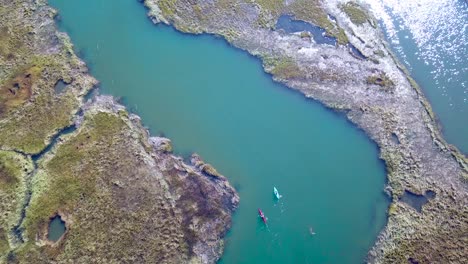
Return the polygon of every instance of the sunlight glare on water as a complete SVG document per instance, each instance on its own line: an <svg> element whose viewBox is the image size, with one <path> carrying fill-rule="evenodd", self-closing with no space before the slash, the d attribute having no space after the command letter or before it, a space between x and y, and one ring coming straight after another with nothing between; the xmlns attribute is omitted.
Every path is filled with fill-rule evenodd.
<svg viewBox="0 0 468 264"><path fill-rule="evenodd" d="M371 7L376 17L380 19L392 48L398 56L405 64L428 98L441 124L445 136L448 141L460 148L463 152L468 153L468 99L468 36L467 32L468 20L468 5L466 1L460 0L365 0Z"/></svg>

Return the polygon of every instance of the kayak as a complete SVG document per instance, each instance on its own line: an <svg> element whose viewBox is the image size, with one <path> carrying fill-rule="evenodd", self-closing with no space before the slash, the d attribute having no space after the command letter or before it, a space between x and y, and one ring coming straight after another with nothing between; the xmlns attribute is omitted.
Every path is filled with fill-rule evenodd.
<svg viewBox="0 0 468 264"><path fill-rule="evenodd" d="M259 215L262 219L265 225L266 223L267 225L267 219L261 209L259 207L258 211Z"/></svg>
<svg viewBox="0 0 468 264"><path fill-rule="evenodd" d="M309 226L309 231L311 235L315 235L316 234L311 226L310 228Z"/></svg>
<svg viewBox="0 0 468 264"><path fill-rule="evenodd" d="M277 199L279 199L283 196L281 196L275 186L273 189L274 190L274 194Z"/></svg>

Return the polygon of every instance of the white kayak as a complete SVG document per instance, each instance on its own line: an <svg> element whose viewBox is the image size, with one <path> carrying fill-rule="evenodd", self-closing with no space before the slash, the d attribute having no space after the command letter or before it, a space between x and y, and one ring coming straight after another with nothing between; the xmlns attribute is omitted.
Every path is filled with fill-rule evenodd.
<svg viewBox="0 0 468 264"><path fill-rule="evenodd" d="M275 195L277 199L279 199L283 196L281 196L276 188L276 187L273 188L274 194Z"/></svg>

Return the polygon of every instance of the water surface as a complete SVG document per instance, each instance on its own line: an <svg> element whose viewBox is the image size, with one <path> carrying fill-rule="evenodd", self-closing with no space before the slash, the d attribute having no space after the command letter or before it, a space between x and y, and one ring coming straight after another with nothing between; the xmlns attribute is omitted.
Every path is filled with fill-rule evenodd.
<svg viewBox="0 0 468 264"><path fill-rule="evenodd" d="M466 0L417 0L409 1L387 0L366 0L378 14L392 49L409 70L412 76L422 88L425 95L430 102L441 126L444 136L448 142L455 145L464 153L468 155L468 61L467 57L468 51L468 4Z"/></svg>
<svg viewBox="0 0 468 264"><path fill-rule="evenodd" d="M424 205L432 199L435 198L435 192L430 190L426 191L424 195L416 194L405 190L400 200L408 204L413 207L413 208L419 212L421 212Z"/></svg>
<svg viewBox="0 0 468 264"><path fill-rule="evenodd" d="M206 35L196 36L181 34L167 26L155 26L146 17L146 10L136 0L85 0L77 1L51 0L51 4L57 8L61 16L60 29L70 34L76 49L90 67L91 72L101 83L102 92L120 97L129 108L140 116L153 135L163 133L173 141L175 152L186 156L195 151L226 175L239 192L241 199L240 207L234 216L233 227L227 238L226 251L220 263L361 263L386 221L385 213L388 203L384 194L385 172L376 147L364 134L353 126L342 116L327 110L320 105L274 82L264 73L259 60L228 45L222 39ZM268 227L264 226L257 214L257 208L262 208L268 219ZM277 203L273 196L274 185L284 197ZM316 233L315 237L309 234L310 226Z"/></svg>
<svg viewBox="0 0 468 264"><path fill-rule="evenodd" d="M312 36L312 37L317 44L326 44L336 46L337 42L336 38L327 36L326 31L322 28L301 20L295 20L292 16L288 15L283 15L279 17L279 18L275 26L276 30L283 29L286 33L309 32Z"/></svg>
<svg viewBox="0 0 468 264"><path fill-rule="evenodd" d="M67 83L66 83L62 80L58 80L60 81L57 81L54 87L54 91L57 93L60 93L64 91L67 87Z"/></svg>
<svg viewBox="0 0 468 264"><path fill-rule="evenodd" d="M66 231L65 222L61 219L62 218L58 215L51 219L51 220L49 224L48 239L49 240L54 242L58 241L65 232Z"/></svg>

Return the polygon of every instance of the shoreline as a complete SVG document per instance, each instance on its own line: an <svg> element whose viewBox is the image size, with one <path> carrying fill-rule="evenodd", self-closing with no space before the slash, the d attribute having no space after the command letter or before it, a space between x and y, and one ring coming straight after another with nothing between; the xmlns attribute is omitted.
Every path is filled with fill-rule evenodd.
<svg viewBox="0 0 468 264"><path fill-rule="evenodd" d="M0 202L7 218L0 216L0 262L20 262L81 261L101 259L102 261L131 260L138 256L139 260L176 262L211 263L219 259L224 237L231 224L231 216L238 206L239 196L226 178L218 173L214 176L215 169L197 157L197 166L173 154L169 138L151 137L148 130L143 127L138 116L130 113L110 96L95 95L90 101L87 95L96 90L97 80L91 76L84 62L76 56L70 39L66 33L59 32L54 20L57 12L44 1L28 1L23 3L11 2L0 7L0 14L5 15L0 22L0 33L6 36L6 43L0 38L0 65L6 66L0 73L0 91L9 88L11 93L4 101L0 100L0 130L4 135L0 137L2 157L0 165L12 167L0 177L0 197L10 197ZM55 244L47 240L48 223L53 215L61 214L67 227L66 234ZM58 80L65 80L66 86L59 94L53 90ZM23 161L19 164L12 166L2 155ZM46 107L51 107L50 116L42 114L37 118L34 114L48 112L41 102L46 101ZM14 185L4 185L3 176L12 178ZM196 186L202 194L211 196L209 200L191 190ZM87 246L70 248L70 244L94 245L93 251ZM25 89L32 91L24 98L20 97ZM19 122L30 115L34 118L29 122ZM62 133L67 127L76 127L69 133ZM97 229L91 231L88 223L94 223ZM25 65L32 68L22 75ZM22 202L30 192L30 201ZM30 135L26 132L32 128L35 133ZM61 115L54 115L55 111L61 111ZM18 78L26 79L19 84ZM11 26L20 23L23 27ZM19 233L13 232L16 225ZM130 247L122 247L127 244L135 245ZM190 204L194 205L199 209L193 209ZM26 135L32 139L25 141ZM109 146L102 142L112 142Z"/></svg>
<svg viewBox="0 0 468 264"><path fill-rule="evenodd" d="M107 208L98 199L114 202L107 205L135 212L149 211L158 219L160 211L168 213L161 218L169 218L180 224L181 230L165 225L161 227L164 232L174 232L178 237L175 243L166 237L161 238L168 244L138 253L144 254L161 253L166 260L211 263L219 259L232 214L238 203L238 196L225 178L194 155L192 165L172 154L169 139L151 136L138 117L131 113L109 96L96 96L92 101L82 102L96 82L89 74L83 62L75 55L69 38L50 25L54 12L42 2L15 8L14 12L23 14L16 21L29 23L46 21L45 25L31 26L35 42L29 46L10 52L10 46L0 41L0 47L4 48L19 60L28 53L53 55L63 69L58 72L48 63L40 64L48 74L45 81L40 74L25 72L33 76L31 97L1 114L0 131L12 132L7 125L39 103L35 99L45 94L45 100L56 108L63 105L66 113L59 122L44 127L40 124L19 122L12 126L17 133L34 127L46 132L33 135L33 144L18 143L14 137L2 137L2 151L13 155L19 153L27 159L49 148L56 135L58 142L39 159L38 171L32 180L32 189L24 191L22 185L14 186L19 200L25 191L32 191L33 203L26 208L25 243L14 243L9 232L6 252L2 238L10 229L12 220L0 218L0 258L22 260L50 258L65 260L64 251L71 238L80 243L89 244L86 237L68 236L53 248L43 239L44 221L59 210L66 215L67 224L75 230L86 227L88 222L110 221L93 214L91 208ZM383 45L393 62L384 57L375 69L389 74L398 85L390 88L366 83L362 75L351 71L361 69L363 73L375 74L371 62L352 60L341 45L336 49L325 48L293 35L283 34L254 27L248 21L234 30L208 34L223 38L226 43L260 60L265 72L275 81L337 113L344 113L355 129L364 131L366 137L376 143L387 174L387 189L393 202L390 206L388 221L370 252L367 262L402 262L412 260L423 262L428 260L451 261L466 258L463 252L456 251L462 244L463 234L457 231L467 227L467 161L464 155L445 141L438 127L430 105L423 93L383 40L370 48L359 42L352 43L367 56ZM141 168L145 172L135 174L143 183L125 177L106 174L105 159L97 165L85 155L79 163L74 159L69 160L58 154L76 147L77 151L70 152L72 156L83 151L88 154L115 154L111 160L117 164L128 162ZM199 184L209 193L220 199L213 202L214 208L221 208L222 224L206 221L199 234L192 232L198 218L213 213L203 211L191 212L183 202L205 203L195 194L186 198L181 195ZM367 41L376 32L365 25L354 28L341 13L335 14L341 28L348 34L349 41ZM74 182L72 177L65 177L66 182L62 182L61 173L71 173L67 167L80 171L87 163L98 168L99 178L83 173L101 185L90 185L85 181ZM433 191L435 198L426 203L420 213L400 199L407 190L417 195ZM345 62L351 65L343 74L329 75L312 63L313 59L330 54L336 58L322 60L328 70ZM160 207L144 204L136 208L123 202L147 191L160 198L153 203ZM123 152L131 156L137 152L136 159L126 159L97 143L117 141L122 150L130 149L135 152ZM62 95L48 93L48 88L53 89L56 77L69 79L72 86ZM178 28L172 24L182 23L178 30L191 30L183 22L188 19L197 31L204 25L183 16L185 9L180 9L180 16L167 26ZM72 261L84 253L112 261L112 256L83 247L82 252L66 251ZM105 233L103 237L118 245L109 249L105 244L96 243L94 247L123 255L124 259L131 261L126 252L114 252L122 242ZM53 192L56 186L76 186L79 191L70 197ZM49 191L50 196L64 198L64 209L60 203L43 208ZM57 131L77 122L77 130L64 136L57 135ZM0 80L20 78L7 69L0 73ZM232 19L220 8L216 11L226 22ZM0 49L0 66L10 56ZM97 129L100 125L113 132L113 138ZM286 72L284 67L298 69L299 76ZM127 242L133 238L124 236L130 227L119 227ZM56 36L59 43L50 43L44 40ZM87 192L94 186L102 188L102 192ZM260 7L266 13L267 23L275 17ZM12 176L22 180L28 175L19 173ZM443 256L432 255L441 248L445 251ZM152 191L163 189L165 194L161 197ZM90 143L83 139L90 134L94 137ZM336 12L333 1L327 11ZM15 68L26 63L9 62ZM13 6L0 6L0 13ZM406 108L397 108L400 98ZM352 33L363 34L360 30L370 33L361 37ZM295 53L294 47L299 47L303 53ZM87 212L92 220L83 221ZM243 34L235 31L244 28L247 33ZM4 191L0 180L0 198ZM138 201L152 198L138 196ZM247 3L245 9L254 12ZM231 198L231 202L224 203L226 197ZM16 216L19 206L11 214ZM211 231L215 236L204 236ZM172 255L181 252L181 258ZM392 141L394 134L398 143ZM81 202L90 207L81 207ZM124 166L125 170L134 171ZM144 248L147 244L137 246Z"/></svg>
<svg viewBox="0 0 468 264"><path fill-rule="evenodd" d="M454 231L457 237L461 235L455 231L467 226L466 215L461 211L452 215L448 214L436 207L463 208L468 202L466 180L468 176L466 157L454 147L450 146L443 138L439 130L430 105L420 88L388 48L380 28L372 28L372 23L355 25L338 6L341 1L332 1L321 7L326 12L336 18L339 26L345 31L349 41L367 57L377 60L378 65L370 66L368 62L357 62L339 51L339 46L335 51L296 39L292 35L278 33L272 29L256 23L254 14L267 14L267 25L274 25L277 19L285 10L289 10L298 0L274 10L260 4L242 4L236 7L244 11L234 16L229 6L237 1L230 1L224 6L206 1L199 1L195 6L201 15L192 15L194 6L184 5L184 1L169 3L163 0L145 0L145 6L149 9L148 15L155 24L160 23L171 25L181 32L193 34L207 33L223 37L233 46L262 59L265 72L272 74L273 79L303 93L307 97L320 102L328 108L346 112L348 119L367 134L379 147L380 157L386 164L388 185L387 190L391 192L393 201L389 209L388 222L369 254L368 261L377 263L391 261L395 262L412 260L427 261L432 257L441 261L466 257L461 253L453 252L454 248L448 245L459 243L458 239L441 242L439 235ZM362 76L343 68L332 62L324 67L337 67L353 77L338 82L352 87L347 90L338 92L329 90L338 88L332 76L323 75L322 80L308 74L317 70L312 59L299 57L297 50L305 50L301 54L315 58L319 57L311 53L305 53L309 45L322 54L329 54L350 62L364 73L374 68L389 75L396 83L386 95L369 91L377 86L353 81ZM437 197L424 206L421 215L411 213L412 207L401 202L400 198L406 190L419 195L425 191L434 191ZM299 78L286 72L276 70L284 58L288 59L288 65L300 71ZM434 256L432 251L422 246L423 242L435 247L446 244L446 256ZM438 227L433 217L449 218L455 217L455 227ZM385 50L388 55L378 56L379 47ZM396 135L399 144L391 143L391 135ZM394 97L399 97L404 105L397 104ZM370 96L369 99L356 98L357 95ZM216 18L206 16L203 14L216 14ZM407 233L412 229L417 231L411 235ZM362 92L359 88L367 86L366 91ZM306 18L306 22L316 22L312 16L311 21ZM452 205L452 199L459 202ZM422 242L414 237L421 237ZM376 106L377 101L383 105ZM373 17L367 21L375 21ZM351 96L351 100L343 96ZM415 114L422 118L415 118Z"/></svg>

